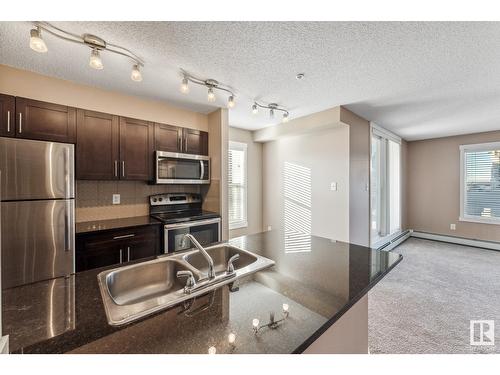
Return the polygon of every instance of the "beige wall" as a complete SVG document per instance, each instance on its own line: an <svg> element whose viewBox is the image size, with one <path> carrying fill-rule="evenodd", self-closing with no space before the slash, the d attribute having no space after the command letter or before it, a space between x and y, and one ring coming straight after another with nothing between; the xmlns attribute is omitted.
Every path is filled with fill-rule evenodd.
<svg viewBox="0 0 500 375"><path fill-rule="evenodd" d="M459 222L460 204L460 145L500 141L500 131L408 142L407 168L408 172L407 181L407 221L408 227L417 231L456 236L474 239L500 241L500 226L493 224L487 224L464 222ZM456 223L456 231L450 230L450 223Z"/></svg>
<svg viewBox="0 0 500 375"><path fill-rule="evenodd" d="M247 193L248 211L247 213L248 227L230 230L230 238L236 237L249 234L261 232L262 228L262 144L253 141L253 133L247 130L229 127L229 140L247 144L247 174L248 182Z"/></svg>
<svg viewBox="0 0 500 375"><path fill-rule="evenodd" d="M349 125L349 198L349 234L348 241L352 243L366 246L370 246L370 195L369 191L370 181L370 145L371 141L370 128L370 123L354 113L342 107L340 113L340 120L344 123Z"/></svg>
<svg viewBox="0 0 500 375"><path fill-rule="evenodd" d="M339 125L334 128L296 136L291 136L263 144L262 160L263 170L263 228L270 226L274 229L284 229L284 207L285 203L284 180L284 167L285 161L310 170L311 182L310 187L305 187L312 192L311 208L312 234L328 238L345 241L349 241L349 128L345 125ZM338 191L330 191L330 182L338 182ZM299 194L305 182L299 179L296 183Z"/></svg>
<svg viewBox="0 0 500 375"><path fill-rule="evenodd" d="M208 131L208 116L172 106L165 102L144 99L116 92L109 91L64 80L45 76L39 74L10 67L0 64L0 93L23 97L81 108L151 121Z"/></svg>

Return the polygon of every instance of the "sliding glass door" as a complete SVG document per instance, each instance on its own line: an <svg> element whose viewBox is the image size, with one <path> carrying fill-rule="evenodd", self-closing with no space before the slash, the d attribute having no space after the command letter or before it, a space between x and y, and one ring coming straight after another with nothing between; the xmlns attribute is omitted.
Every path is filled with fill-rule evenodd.
<svg viewBox="0 0 500 375"><path fill-rule="evenodd" d="M393 235L401 231L401 205L400 180L401 140L397 137L377 127L372 127L371 152L371 183L370 196L371 210L371 245L375 248Z"/></svg>

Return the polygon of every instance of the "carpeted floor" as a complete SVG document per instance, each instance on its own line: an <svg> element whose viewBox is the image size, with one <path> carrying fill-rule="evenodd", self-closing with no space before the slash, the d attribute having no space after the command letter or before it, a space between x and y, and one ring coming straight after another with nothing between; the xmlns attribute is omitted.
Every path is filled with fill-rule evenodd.
<svg viewBox="0 0 500 375"><path fill-rule="evenodd" d="M403 254L403 261L369 292L369 345L371 353L500 353L500 252L413 238L411 238L392 251ZM470 319L481 320L495 320L496 346L470 346Z"/></svg>

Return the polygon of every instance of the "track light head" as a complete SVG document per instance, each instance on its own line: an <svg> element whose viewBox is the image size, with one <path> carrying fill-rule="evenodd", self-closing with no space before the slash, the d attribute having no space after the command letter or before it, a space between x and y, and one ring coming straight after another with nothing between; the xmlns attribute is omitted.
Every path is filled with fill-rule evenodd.
<svg viewBox="0 0 500 375"><path fill-rule="evenodd" d="M142 79L142 75L139 69L139 65L138 64L134 64L133 67L131 74L131 79L136 82L141 82L143 78Z"/></svg>
<svg viewBox="0 0 500 375"><path fill-rule="evenodd" d="M180 88L181 93L186 94L190 93L189 92L188 80L185 76L182 80Z"/></svg>
<svg viewBox="0 0 500 375"><path fill-rule="evenodd" d="M235 104L234 97L233 95L230 95L228 99L228 108L234 108Z"/></svg>
<svg viewBox="0 0 500 375"><path fill-rule="evenodd" d="M35 51L40 53L44 53L48 51L47 47L41 35L41 31L40 27L36 27L36 28L30 30L30 48Z"/></svg>
<svg viewBox="0 0 500 375"><path fill-rule="evenodd" d="M207 100L210 102L215 102L216 98L215 94L212 87L209 87L208 90L207 96Z"/></svg>
<svg viewBox="0 0 500 375"><path fill-rule="evenodd" d="M282 122L285 123L289 122L289 116L288 112L284 112L283 115L283 117Z"/></svg>
<svg viewBox="0 0 500 375"><path fill-rule="evenodd" d="M103 68L103 64L100 55L99 51L97 48L93 48L95 49L92 49L90 58L89 62L89 66L97 70L102 70Z"/></svg>
<svg viewBox="0 0 500 375"><path fill-rule="evenodd" d="M252 106L252 114L256 115L258 112L258 108L257 104L254 103Z"/></svg>

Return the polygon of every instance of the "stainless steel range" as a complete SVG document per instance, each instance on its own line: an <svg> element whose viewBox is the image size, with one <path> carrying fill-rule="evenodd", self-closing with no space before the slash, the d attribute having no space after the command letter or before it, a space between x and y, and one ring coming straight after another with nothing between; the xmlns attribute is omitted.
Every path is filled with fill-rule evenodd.
<svg viewBox="0 0 500 375"><path fill-rule="evenodd" d="M150 196L150 216L164 223L164 253L171 253L188 249L190 245L189 241L183 241L184 235L190 233L204 246L220 241L221 235L221 220L220 215L214 212L206 211L202 210L202 200L200 194L186 193L170 193Z"/></svg>

